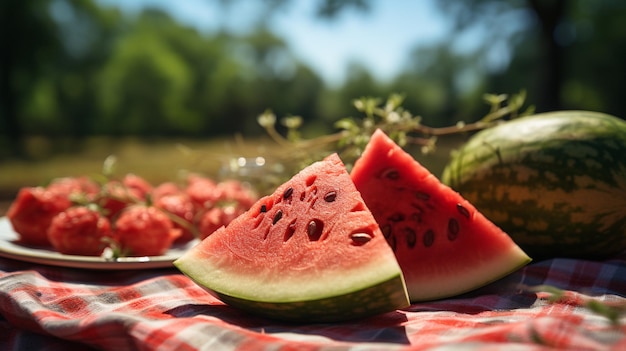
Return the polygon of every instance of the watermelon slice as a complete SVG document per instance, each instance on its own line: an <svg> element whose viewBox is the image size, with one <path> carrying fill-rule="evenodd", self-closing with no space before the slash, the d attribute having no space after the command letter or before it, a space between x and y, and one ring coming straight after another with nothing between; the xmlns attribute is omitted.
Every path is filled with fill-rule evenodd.
<svg viewBox="0 0 626 351"><path fill-rule="evenodd" d="M332 322L370 316L406 307L409 301L401 270L378 225L364 203L339 157L335 153L322 161L310 165L278 188L272 195L262 198L245 213L215 232L174 262L179 269L197 283L229 305L265 316L283 320L305 322Z"/></svg>
<svg viewBox="0 0 626 351"><path fill-rule="evenodd" d="M355 163L350 176L378 223L385 237L392 248L403 271L411 302L436 299L453 296L475 289L500 278L530 262L530 258L515 244L509 236L486 218L456 192L442 183L381 131L376 130L362 155Z"/></svg>

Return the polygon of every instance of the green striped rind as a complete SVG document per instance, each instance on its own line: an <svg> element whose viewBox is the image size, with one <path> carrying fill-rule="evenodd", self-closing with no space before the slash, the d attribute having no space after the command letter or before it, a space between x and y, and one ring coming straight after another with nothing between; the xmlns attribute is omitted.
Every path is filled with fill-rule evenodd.
<svg viewBox="0 0 626 351"><path fill-rule="evenodd" d="M370 261L365 264L341 271L329 271L295 277L278 273L268 276L261 271L251 276L238 274L236 268L232 270L223 254L213 255L202 249L203 243L199 244L174 261L174 265L198 285L230 306L258 315L285 321L305 323L336 322L372 316L408 307L410 303L402 272L385 242L380 242L389 252L388 256L369 257ZM323 291L318 291L317 287L324 287Z"/></svg>
<svg viewBox="0 0 626 351"><path fill-rule="evenodd" d="M405 293L406 289L402 276L398 276L361 290L357 290L347 294L316 300L295 301L286 303L253 301L227 295L203 287L228 305L265 317L280 320L299 323L320 323L339 322L373 316L408 307L408 301Z"/></svg>
<svg viewBox="0 0 626 351"><path fill-rule="evenodd" d="M478 133L460 150L456 153L444 171L442 180L459 192L486 216L508 233L528 253L536 258L557 256L586 257L605 257L626 249L626 122L605 114L581 111L562 111L521 118Z"/></svg>

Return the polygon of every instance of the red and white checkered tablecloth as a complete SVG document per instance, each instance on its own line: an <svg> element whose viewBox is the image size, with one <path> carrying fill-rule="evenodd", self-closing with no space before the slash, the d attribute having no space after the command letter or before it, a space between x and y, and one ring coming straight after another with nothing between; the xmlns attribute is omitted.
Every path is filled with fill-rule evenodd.
<svg viewBox="0 0 626 351"><path fill-rule="evenodd" d="M553 349L594 350L626 350L626 316L618 318L616 323L588 308L589 301L626 309L626 254L608 260L594 261L555 259L533 263L501 280L469 294L439 301L414 304L406 309L366 319L346 323L293 325L255 317L225 305L202 290L174 268L130 271L96 271L35 265L7 259L0 259L0 350L188 350L457 350L542 350ZM546 284L566 291L560 300L552 302L548 288L528 289Z"/></svg>

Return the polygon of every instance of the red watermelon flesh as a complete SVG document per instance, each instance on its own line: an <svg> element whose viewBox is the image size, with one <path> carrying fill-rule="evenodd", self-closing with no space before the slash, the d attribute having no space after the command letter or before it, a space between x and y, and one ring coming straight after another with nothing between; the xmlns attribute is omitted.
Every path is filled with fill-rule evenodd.
<svg viewBox="0 0 626 351"><path fill-rule="evenodd" d="M392 248L403 271L410 297L413 302L454 296L477 288L500 278L530 262L530 258L515 244L509 236L486 218L456 192L442 183L379 129L373 135L362 155L356 162L351 172L352 179L368 207L376 219L389 244Z"/></svg>
<svg viewBox="0 0 626 351"><path fill-rule="evenodd" d="M339 157L334 154L321 161L314 163L277 188L273 194L262 198L245 213L215 232L174 262L181 271L226 303L264 316L286 320L305 322L324 322L351 319L392 311L410 305L400 268L378 225L364 203Z"/></svg>

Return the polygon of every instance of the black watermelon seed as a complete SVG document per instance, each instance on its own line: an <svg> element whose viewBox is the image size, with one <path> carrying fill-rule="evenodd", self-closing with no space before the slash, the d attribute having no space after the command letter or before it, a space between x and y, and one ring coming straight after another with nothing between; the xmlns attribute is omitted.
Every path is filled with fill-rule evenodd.
<svg viewBox="0 0 626 351"><path fill-rule="evenodd" d="M261 205L260 212L260 213L264 213L267 212L267 207L265 204Z"/></svg>
<svg viewBox="0 0 626 351"><path fill-rule="evenodd" d="M370 241L372 238L371 234L370 234L363 232L355 232L357 233L352 233L350 236L354 243L360 245L364 244Z"/></svg>
<svg viewBox="0 0 626 351"><path fill-rule="evenodd" d="M327 202L334 202L336 200L337 194L335 191L331 191L324 196L324 200Z"/></svg>
<svg viewBox="0 0 626 351"><path fill-rule="evenodd" d="M282 218L283 212L281 210L278 210L275 215L273 219L273 223L271 224L275 224Z"/></svg>
<svg viewBox="0 0 626 351"><path fill-rule="evenodd" d="M458 236L460 230L460 226L457 220L453 218L451 218L448 222L448 230L447 237L450 241L454 241Z"/></svg>
<svg viewBox="0 0 626 351"><path fill-rule="evenodd" d="M320 239L323 229L323 222L317 219L315 219L310 221L307 227L307 233L310 241L317 241Z"/></svg>
<svg viewBox="0 0 626 351"><path fill-rule="evenodd" d="M415 246L417 239L416 231L411 228L407 227L404 229L405 234L405 238L407 243L407 245L409 248L413 248Z"/></svg>
<svg viewBox="0 0 626 351"><path fill-rule="evenodd" d="M290 198L292 196L293 192L293 188L292 187L288 187L290 188L286 189L283 195L283 198L286 199Z"/></svg>
<svg viewBox="0 0 626 351"><path fill-rule="evenodd" d="M435 233L431 230L429 230L425 232L423 238L423 243L425 247L429 247L433 245L435 238Z"/></svg>
<svg viewBox="0 0 626 351"><path fill-rule="evenodd" d="M468 210L461 204L459 203L456 204L458 212L468 219L470 219L470 214Z"/></svg>
<svg viewBox="0 0 626 351"><path fill-rule="evenodd" d="M400 178L400 174L399 173L396 169L390 168L389 169L385 169L381 174L382 177L392 180L396 180Z"/></svg>

